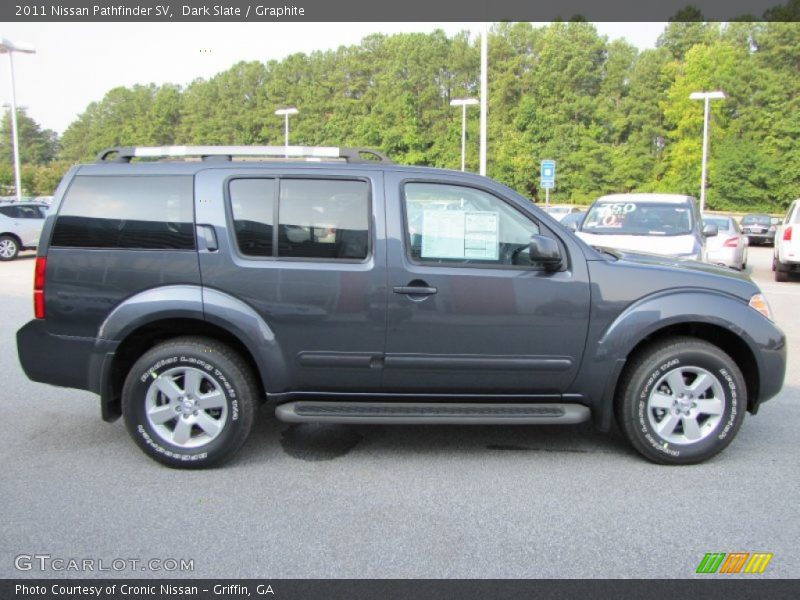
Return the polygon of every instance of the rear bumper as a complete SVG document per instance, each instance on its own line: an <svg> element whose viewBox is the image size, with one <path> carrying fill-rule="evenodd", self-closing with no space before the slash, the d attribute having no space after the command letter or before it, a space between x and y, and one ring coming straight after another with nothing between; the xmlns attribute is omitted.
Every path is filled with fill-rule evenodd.
<svg viewBox="0 0 800 600"><path fill-rule="evenodd" d="M774 232L769 234L765 233L752 233L742 232L748 239L751 244L767 243L770 244L774 243L775 236Z"/></svg>
<svg viewBox="0 0 800 600"><path fill-rule="evenodd" d="M33 381L59 386L87 390L92 389L89 383L89 366L94 350L96 339L55 335L48 333L45 320L31 320L17 332L17 347L20 364L27 377Z"/></svg>

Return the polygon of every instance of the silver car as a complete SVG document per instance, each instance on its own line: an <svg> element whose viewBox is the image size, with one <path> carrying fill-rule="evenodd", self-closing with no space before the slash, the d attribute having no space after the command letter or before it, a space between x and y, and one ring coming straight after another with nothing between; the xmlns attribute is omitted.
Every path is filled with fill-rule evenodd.
<svg viewBox="0 0 800 600"><path fill-rule="evenodd" d="M714 215L706 215L703 219L703 224L713 224L717 226L718 235L707 240L706 253L706 262L722 265L742 270L747 266L747 250L749 243L748 236L743 233L736 220L728 216Z"/></svg>
<svg viewBox="0 0 800 600"><path fill-rule="evenodd" d="M38 246L39 240L48 208L45 204L30 202L0 203L0 261L8 261L16 258L21 249L34 249Z"/></svg>

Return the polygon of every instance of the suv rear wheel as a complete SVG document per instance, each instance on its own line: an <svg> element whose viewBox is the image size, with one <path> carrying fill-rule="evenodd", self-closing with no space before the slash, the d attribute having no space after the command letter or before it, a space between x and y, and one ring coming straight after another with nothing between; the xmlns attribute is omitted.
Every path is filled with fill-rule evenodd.
<svg viewBox="0 0 800 600"><path fill-rule="evenodd" d="M8 235L0 236L0 261L9 261L14 259L18 254L20 249L18 241L13 237Z"/></svg>
<svg viewBox="0 0 800 600"><path fill-rule="evenodd" d="M156 460L170 467L199 468L215 466L231 458L245 442L252 426L257 386L247 363L229 347L210 339L185 337L168 341L153 347L136 362L128 373L122 392L123 413L128 431L143 451Z"/></svg>
<svg viewBox="0 0 800 600"><path fill-rule="evenodd" d="M747 405L747 391L742 374L735 362L721 349L707 342L695 338L684 337L669 339L651 346L638 356L627 369L619 388L615 406L619 426L635 449L651 461L663 464L691 464L701 462L717 454L730 443L741 425Z"/></svg>

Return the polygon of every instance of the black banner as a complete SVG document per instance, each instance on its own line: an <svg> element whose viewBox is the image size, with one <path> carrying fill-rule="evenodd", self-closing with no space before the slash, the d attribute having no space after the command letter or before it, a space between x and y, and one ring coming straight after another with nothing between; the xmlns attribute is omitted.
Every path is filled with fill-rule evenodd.
<svg viewBox="0 0 800 600"><path fill-rule="evenodd" d="M0 595L2 599L54 600L81 599L114 600L144 599L159 600L241 600L245 598L287 600L462 600L471 598L493 600L596 598L622 599L626 598L671 600L678 598L778 600L800 598L799 580L758 580L738 576L725 577L713 576L706 579L684 580L294 580L274 579L252 580L107 580L98 579L68 580L0 580Z"/></svg>
<svg viewBox="0 0 800 600"><path fill-rule="evenodd" d="M0 4L0 21L56 22L103 21L177 22L184 21L240 21L261 22L294 21L325 22L406 21L450 22L545 21L578 19L599 22L628 21L707 20L725 21L734 19L796 21L800 17L798 0L649 0L435 0L405 0L401 2L364 0L6 0Z"/></svg>

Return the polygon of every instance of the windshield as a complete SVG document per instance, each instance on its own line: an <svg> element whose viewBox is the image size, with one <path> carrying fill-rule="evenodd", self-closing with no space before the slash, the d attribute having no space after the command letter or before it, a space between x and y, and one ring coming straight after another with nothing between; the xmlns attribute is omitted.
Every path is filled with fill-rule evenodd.
<svg viewBox="0 0 800 600"><path fill-rule="evenodd" d="M703 222L708 224L712 224L716 225L719 231L727 231L731 229L731 222L728 218L722 217L704 217Z"/></svg>
<svg viewBox="0 0 800 600"><path fill-rule="evenodd" d="M600 234L629 235L684 235L692 232L693 226L691 207L687 204L627 201L604 201L595 203L588 212L581 229L587 233Z"/></svg>
<svg viewBox="0 0 800 600"><path fill-rule="evenodd" d="M770 217L767 215L746 215L741 222L743 225L752 224L757 224L770 225Z"/></svg>

